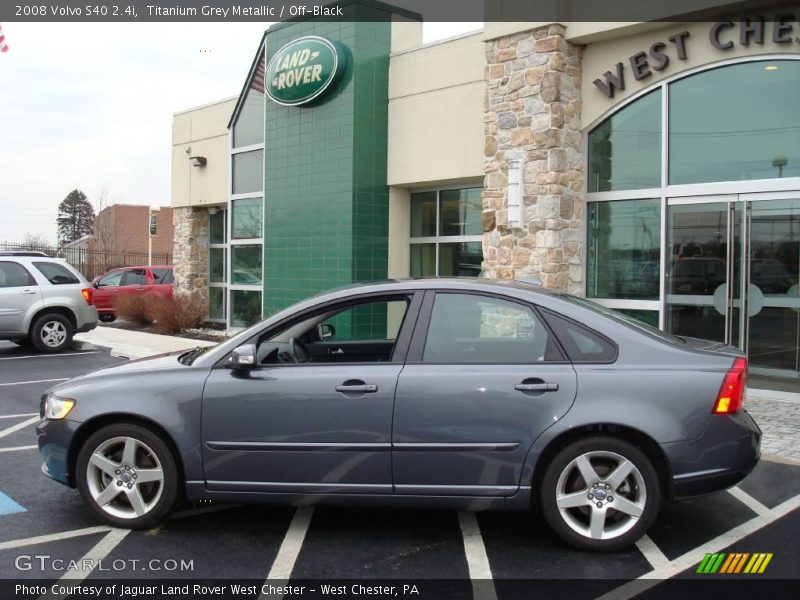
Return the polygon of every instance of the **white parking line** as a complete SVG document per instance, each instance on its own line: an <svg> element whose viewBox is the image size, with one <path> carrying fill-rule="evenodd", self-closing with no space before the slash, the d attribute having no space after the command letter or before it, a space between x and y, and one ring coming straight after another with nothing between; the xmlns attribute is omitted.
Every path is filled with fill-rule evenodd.
<svg viewBox="0 0 800 600"><path fill-rule="evenodd" d="M692 567L700 562L707 553L716 553L767 526L789 513L800 508L800 494L786 501L765 513L746 522L726 532L656 569L601 596L596 600L624 600L635 596L659 584L662 580L670 578Z"/></svg>
<svg viewBox="0 0 800 600"><path fill-rule="evenodd" d="M24 446L5 448L0 448L0 453L7 452L26 450L35 449L39 447L36 445L27 445L29 446Z"/></svg>
<svg viewBox="0 0 800 600"><path fill-rule="evenodd" d="M70 356L77 355L83 355L99 353L101 351L96 351L77 352L69 353L42 354L32 355L18 356L10 357L6 357L0 358L0 361L11 360L17 360L37 358L50 358Z"/></svg>
<svg viewBox="0 0 800 600"><path fill-rule="evenodd" d="M71 378L56 378L54 379L50 379L34 380L24 381L5 383L0 383L0 387L10 386L23 385L38 383L53 382L65 381Z"/></svg>
<svg viewBox="0 0 800 600"><path fill-rule="evenodd" d="M734 487L727 490L731 495L754 511L757 515L762 516L768 513L770 509L753 497L737 487Z"/></svg>
<svg viewBox="0 0 800 600"><path fill-rule="evenodd" d="M39 413L23 413L19 414L5 415L0 415L0 419L19 418L33 416L37 415Z"/></svg>
<svg viewBox="0 0 800 600"><path fill-rule="evenodd" d="M4 542L0 542L0 551L51 542L100 533L108 532L112 529L107 526L96 526L87 528L46 535L32 537Z"/></svg>
<svg viewBox="0 0 800 600"><path fill-rule="evenodd" d="M497 600L496 592L492 577L491 568L475 513L470 511L459 511L458 516L470 578L472 582L474 600Z"/></svg>
<svg viewBox="0 0 800 600"><path fill-rule="evenodd" d="M95 566L107 557L122 540L132 531L128 529L118 529L114 528L109 530L107 534L77 562L77 565L94 565L88 569L70 569L59 579L58 583L69 583L71 586L65 586L67 589L77 583L83 580L91 574ZM39 600L55 600L69 597L73 594L68 593L58 594L47 593L41 596Z"/></svg>
<svg viewBox="0 0 800 600"><path fill-rule="evenodd" d="M648 561L653 568L654 569L664 568L669 562L669 560L653 541L649 536L645 535L636 542L636 546Z"/></svg>
<svg viewBox="0 0 800 600"><path fill-rule="evenodd" d="M314 507L298 507L289 526L267 577L267 581L272 580L289 580L309 527L314 511ZM261 594L259 598L281 598L284 596L268 595Z"/></svg>
<svg viewBox="0 0 800 600"><path fill-rule="evenodd" d="M0 431L0 438L5 437L28 426L33 424L39 420L38 414L37 416Z"/></svg>

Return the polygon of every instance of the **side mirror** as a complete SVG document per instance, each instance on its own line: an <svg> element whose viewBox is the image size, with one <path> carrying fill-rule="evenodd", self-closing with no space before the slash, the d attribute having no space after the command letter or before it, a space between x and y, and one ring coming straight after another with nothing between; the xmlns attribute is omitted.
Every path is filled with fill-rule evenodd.
<svg viewBox="0 0 800 600"><path fill-rule="evenodd" d="M324 341L335 336L335 328L332 324L324 323L317 326L317 336L319 341Z"/></svg>
<svg viewBox="0 0 800 600"><path fill-rule="evenodd" d="M256 358L257 350L255 344L245 344L234 349L228 360L228 367L234 369L250 369L256 367Z"/></svg>

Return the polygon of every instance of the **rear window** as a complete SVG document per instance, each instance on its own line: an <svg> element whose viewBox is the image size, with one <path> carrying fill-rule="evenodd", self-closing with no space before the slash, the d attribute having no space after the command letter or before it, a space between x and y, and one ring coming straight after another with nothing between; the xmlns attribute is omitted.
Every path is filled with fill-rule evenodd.
<svg viewBox="0 0 800 600"><path fill-rule="evenodd" d="M58 263L48 262L33 262L33 264L42 275L53 285L77 284L81 282L73 273L64 266Z"/></svg>
<svg viewBox="0 0 800 600"><path fill-rule="evenodd" d="M153 269L152 271L154 279L154 284L173 284L173 269Z"/></svg>

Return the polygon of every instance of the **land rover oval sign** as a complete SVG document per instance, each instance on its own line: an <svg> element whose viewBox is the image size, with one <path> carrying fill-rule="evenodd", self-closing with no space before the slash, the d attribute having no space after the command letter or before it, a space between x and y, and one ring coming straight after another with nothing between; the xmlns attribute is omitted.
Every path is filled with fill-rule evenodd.
<svg viewBox="0 0 800 600"><path fill-rule="evenodd" d="M315 100L332 87L344 71L346 56L340 47L325 38L314 36L306 36L292 41L278 50L269 62L265 75L266 93L274 102L286 106L298 106Z"/></svg>

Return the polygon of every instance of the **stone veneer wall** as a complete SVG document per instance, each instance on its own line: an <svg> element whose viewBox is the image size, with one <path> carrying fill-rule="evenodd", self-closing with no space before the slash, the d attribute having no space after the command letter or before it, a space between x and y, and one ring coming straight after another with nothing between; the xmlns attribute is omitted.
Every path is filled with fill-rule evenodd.
<svg viewBox="0 0 800 600"><path fill-rule="evenodd" d="M182 207L173 209L174 239L173 259L174 271L174 289L177 294L206 290L208 281L209 215L208 210L204 208Z"/></svg>
<svg viewBox="0 0 800 600"><path fill-rule="evenodd" d="M581 49L565 40L565 27L555 24L489 41L486 46L485 143L485 182L483 196L483 269L500 279L523 275L539 277L546 288L580 294L583 288L582 248L584 237L584 203L582 195L584 171L580 122ZM522 228L508 228L506 191L509 160L519 160L521 171Z"/></svg>

